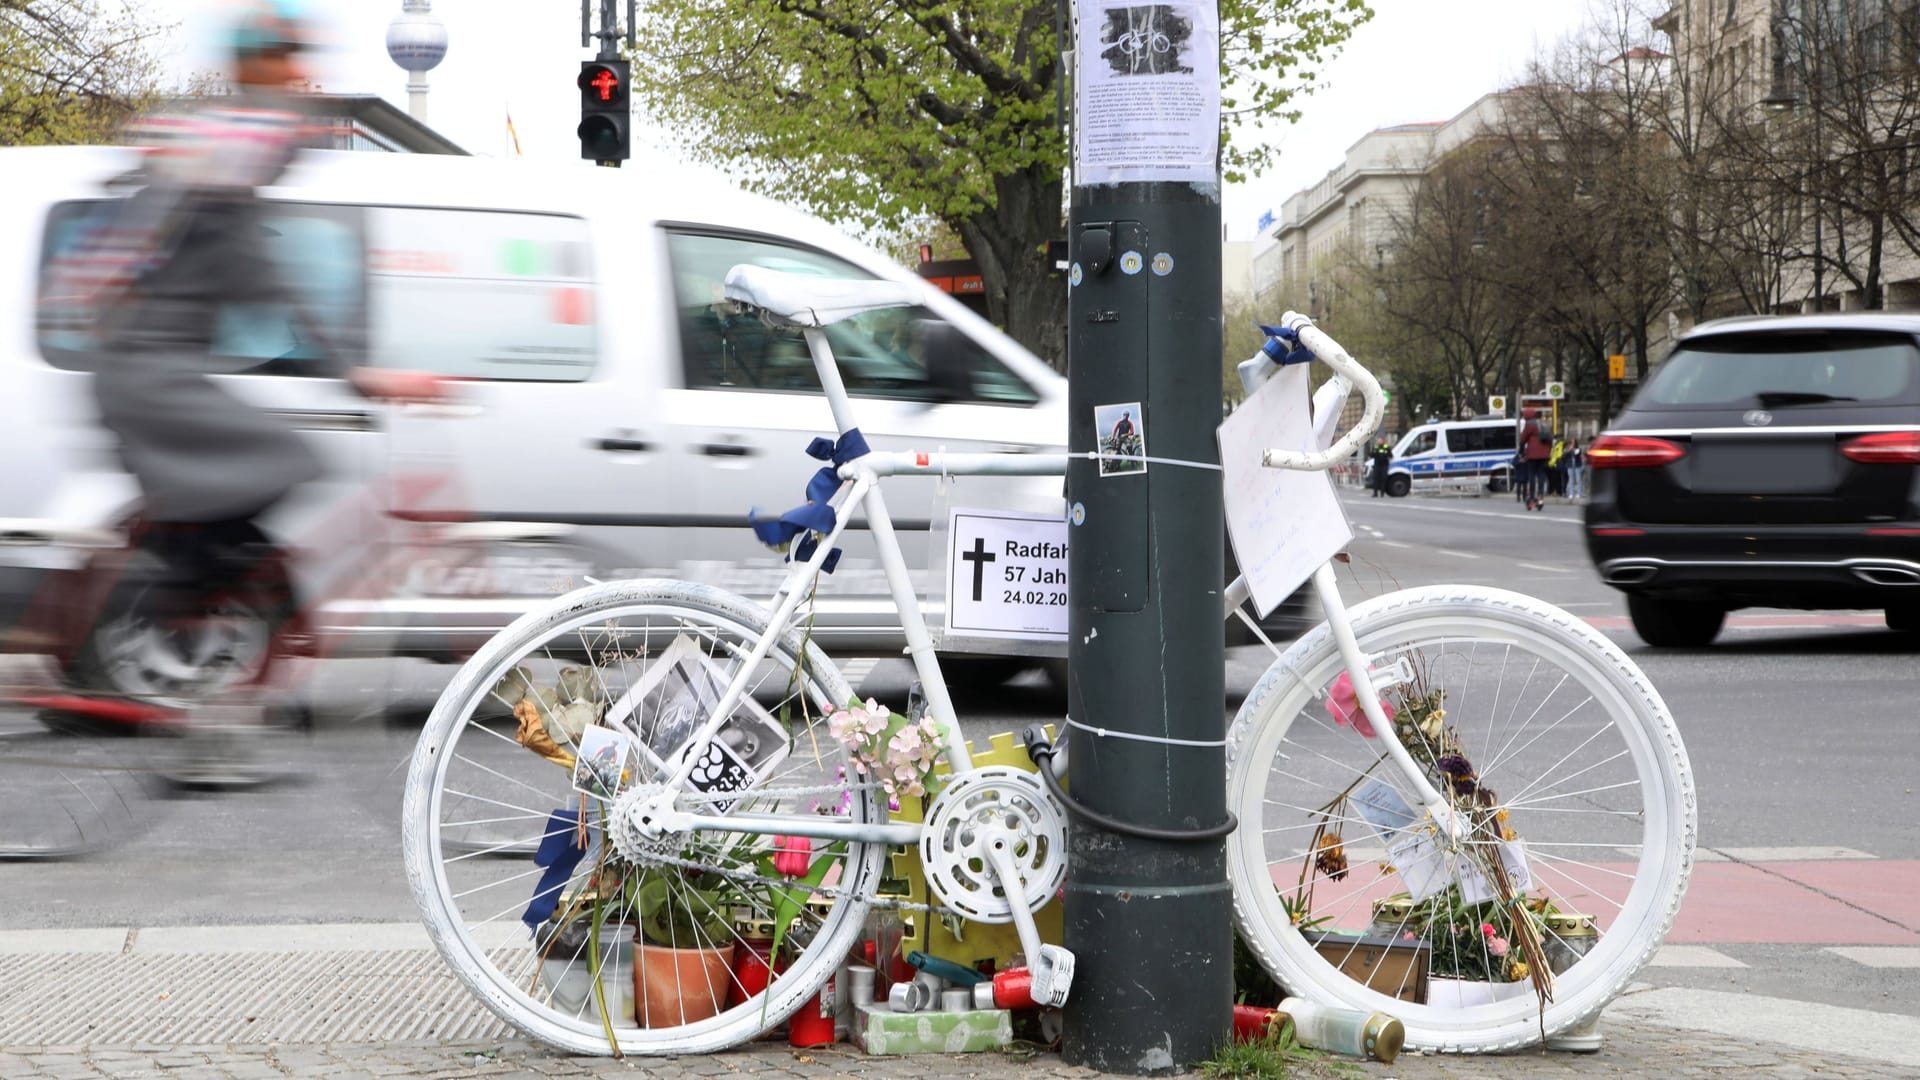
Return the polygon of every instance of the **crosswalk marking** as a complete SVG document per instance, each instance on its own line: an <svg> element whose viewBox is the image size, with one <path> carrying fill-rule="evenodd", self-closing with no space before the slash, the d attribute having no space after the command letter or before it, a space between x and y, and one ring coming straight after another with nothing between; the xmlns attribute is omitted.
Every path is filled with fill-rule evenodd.
<svg viewBox="0 0 1920 1080"><path fill-rule="evenodd" d="M1694 857L1695 863L1709 863L1743 862L1752 863L1874 860L1879 856L1856 849L1837 846L1814 845L1810 846L1720 847L1697 847ZM1638 859L1641 849L1633 847L1619 847L1614 850L1627 857Z"/></svg>
<svg viewBox="0 0 1920 1080"><path fill-rule="evenodd" d="M1877 857L1872 854L1845 846L1806 846L1717 847L1696 849L1696 861L1707 862L1741 861L1746 862L1781 862L1849 860L1870 860Z"/></svg>
<svg viewBox="0 0 1920 1080"><path fill-rule="evenodd" d="M1665 945L1660 948L1649 962L1650 967L1687 968L1746 968L1747 964L1709 947L1682 945Z"/></svg>
<svg viewBox="0 0 1920 1080"><path fill-rule="evenodd" d="M841 666L841 671L849 686L857 692L879 662L877 658L857 658L848 661Z"/></svg>
<svg viewBox="0 0 1920 1080"><path fill-rule="evenodd" d="M1677 1029L1712 1032L1735 1039L1783 1043L1823 1053L1861 1058L1880 1063L1920 1068L1920 1018L1745 993L1672 987L1627 994L1609 1005L1606 1016Z"/></svg>
<svg viewBox="0 0 1920 1080"><path fill-rule="evenodd" d="M1830 948L1826 951L1871 968L1920 968L1920 947L1910 946L1851 946Z"/></svg>
<svg viewBox="0 0 1920 1080"><path fill-rule="evenodd" d="M1471 560L1481 558L1478 554L1469 553L1450 549L1435 549L1441 554Z"/></svg>

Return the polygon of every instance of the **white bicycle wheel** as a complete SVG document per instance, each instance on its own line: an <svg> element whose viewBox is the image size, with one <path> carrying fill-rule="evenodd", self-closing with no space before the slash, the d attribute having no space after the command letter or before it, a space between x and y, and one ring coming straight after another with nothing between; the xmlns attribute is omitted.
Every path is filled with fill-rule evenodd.
<svg viewBox="0 0 1920 1080"><path fill-rule="evenodd" d="M1229 804L1241 821L1227 848L1237 921L1244 940L1279 984L1301 997L1401 1018L1409 1046L1431 1051L1484 1052L1531 1044L1582 1023L1611 1001L1658 948L1679 907L1691 868L1696 829L1695 795L1687 757L1672 718L1642 672L1612 642L1564 611L1519 594L1489 588L1444 586L1403 590L1352 608L1354 631L1409 753L1480 825L1464 842L1448 842L1425 828L1419 799L1343 696L1344 666L1325 624L1300 640L1267 671L1234 719L1229 750ZM1519 936L1524 909L1552 974L1553 996L1542 1011ZM1480 900L1501 868L1520 880L1508 901Z"/></svg>
<svg viewBox="0 0 1920 1080"><path fill-rule="evenodd" d="M805 875L785 876L773 867L774 837L747 831L694 831L653 841L622 825L621 810L653 775L649 760L678 760L692 729L767 630L764 609L706 585L667 581L621 581L579 589L515 621L460 669L430 715L412 760L403 813L403 842L410 882L430 935L459 978L493 1011L526 1034L569 1052L611 1053L608 1025L624 1054L713 1052L751 1039L810 1000L852 948L881 875L884 844L812 841ZM749 696L715 740L740 787L683 793L675 805L697 814L842 815L853 822L879 822L883 811L872 787L847 783L842 746L826 729L825 706L846 704L851 691L819 650L790 630L753 674ZM595 766L594 746L617 728L632 733L628 767L573 770L526 746L572 725L570 739ZM530 852L542 843L586 849L571 871L548 871ZM618 786L611 801L579 792L602 779ZM780 923L781 957L769 966L768 930ZM604 976L609 992L592 990L595 957ZM551 914L529 906L537 894L553 898ZM782 869L792 873L793 841L786 842Z"/></svg>

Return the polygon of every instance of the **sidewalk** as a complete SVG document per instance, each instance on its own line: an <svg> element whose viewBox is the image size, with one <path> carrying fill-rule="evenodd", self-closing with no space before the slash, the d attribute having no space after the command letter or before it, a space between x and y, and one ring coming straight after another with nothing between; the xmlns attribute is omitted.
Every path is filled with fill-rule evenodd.
<svg viewBox="0 0 1920 1080"><path fill-rule="evenodd" d="M226 1046L16 1047L0 1050L0 1075L12 1080L79 1080L96 1077L178 1080L259 1080L282 1077L357 1080L387 1078L647 1076L668 1080L737 1076L792 1080L837 1078L943 1080L1085 1080L1110 1075L1066 1064L1057 1054L992 1053L904 1058L868 1057L846 1046L798 1052L781 1043L764 1043L709 1057L625 1059L568 1057L522 1041L453 1045L407 1042L384 1045ZM1609 1025L1607 1048L1592 1055L1521 1053L1492 1057L1403 1056L1391 1066L1372 1061L1320 1072L1402 1080L1531 1080L1537 1078L1751 1077L1757 1080L1803 1080L1812 1076L1873 1080L1913 1077L1913 1067L1823 1054L1639 1024Z"/></svg>
<svg viewBox="0 0 1920 1080"><path fill-rule="evenodd" d="M202 927L0 932L0 1078L7 1080L84 1080L95 1077L182 1080L258 1080L276 1078L639 1076L813 1078L835 1077L1018 1080L1097 1077L1103 1074L1067 1065L1057 1054L995 1054L873 1059L845 1046L799 1053L772 1041L709 1057L621 1060L564 1056L522 1040L488 1013L451 977L418 928L372 924L334 927ZM1882 1079L1920 1075L1920 1018L1715 991L1648 987L1616 1001L1602 1024L1606 1047L1592 1055L1528 1052L1481 1058L1405 1056L1392 1065L1356 1064L1352 1075L1403 1080L1742 1076L1774 1080L1831 1077Z"/></svg>

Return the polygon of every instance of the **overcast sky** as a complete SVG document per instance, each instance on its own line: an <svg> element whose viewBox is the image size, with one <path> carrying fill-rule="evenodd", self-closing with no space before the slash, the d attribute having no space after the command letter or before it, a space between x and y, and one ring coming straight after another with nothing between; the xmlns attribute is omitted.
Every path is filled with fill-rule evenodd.
<svg viewBox="0 0 1920 1080"><path fill-rule="evenodd" d="M1481 95L1515 80L1529 58L1580 22L1590 0L1371 0L1376 16L1320 74L1327 85L1302 103L1302 122L1278 133L1283 153L1277 166L1248 184L1229 187L1223 199L1223 216L1232 239L1252 239L1259 216L1336 167L1349 146L1373 128L1390 124L1448 119ZM450 50L445 62L430 74L430 123L473 153L511 157L505 119L510 111L523 153L530 158L577 160L577 62L592 55L581 48L575 0L439 0L433 12L449 28ZM375 92L405 108L405 74L385 56L384 29L401 7L400 0L307 0L308 11L325 11L338 46L320 58L318 80L327 92ZM178 73L216 68L213 47L227 5L216 0L135 0L145 12L180 24L170 61Z"/></svg>

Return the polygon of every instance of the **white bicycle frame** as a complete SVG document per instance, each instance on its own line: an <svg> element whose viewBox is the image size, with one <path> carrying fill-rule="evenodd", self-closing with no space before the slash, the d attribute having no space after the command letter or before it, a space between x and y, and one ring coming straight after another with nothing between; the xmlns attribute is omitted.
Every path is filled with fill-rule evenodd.
<svg viewBox="0 0 1920 1080"><path fill-rule="evenodd" d="M779 588L768 629L743 662L711 713L692 738L691 746L702 751L739 705L756 670L788 628L811 583L852 518L849 507L861 506L873 536L930 714L943 723L947 757L955 776L971 771L972 760L878 482L881 477L897 475L1063 475L1070 455L970 453L869 453L839 466L840 487L830 502L836 510L836 524L804 561L796 559ZM1459 824L1449 805L1401 744L1381 707L1365 656L1358 644L1330 562L1313 573L1313 583L1362 708L1400 772L1444 832ZM822 814L758 815L739 810L722 817L692 813L665 806L664 801L649 808L659 829L771 833L894 845L918 844L922 823L857 822ZM1336 411L1350 387L1360 389L1366 406L1360 423L1334 444L1320 451L1267 450L1264 465L1306 471L1322 470L1349 455L1378 425L1385 401L1376 379L1306 318L1289 312L1285 321L1311 352L1335 369L1337 387L1328 400ZM852 406L823 328L805 325L802 329L840 436L855 428ZM702 754L689 753L663 782L667 792L682 790ZM1243 576L1226 588L1225 616L1230 618L1249 593Z"/></svg>

